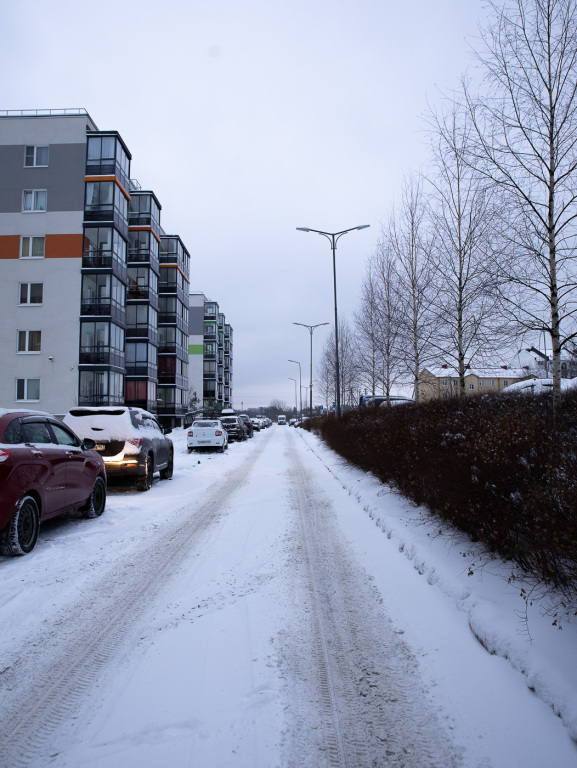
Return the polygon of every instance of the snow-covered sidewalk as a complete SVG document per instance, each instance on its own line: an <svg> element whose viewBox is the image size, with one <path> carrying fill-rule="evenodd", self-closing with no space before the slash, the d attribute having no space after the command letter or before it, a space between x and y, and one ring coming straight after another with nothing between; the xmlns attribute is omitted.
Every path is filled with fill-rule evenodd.
<svg viewBox="0 0 577 768"><path fill-rule="evenodd" d="M323 464L331 475L357 502L360 508L374 521L377 531L389 540L396 551L406 558L416 573L443 594L466 619L472 632L488 652L504 659L524 678L528 687L559 716L573 739L577 740L577 619L565 617L555 621L539 600L524 599L520 580L510 581L511 573L518 573L512 564L488 559L479 545L472 543L468 537L450 529L445 522L430 516L423 508L418 508L371 476L353 467L332 451L315 435L302 431L302 438ZM395 601L400 615L407 616L413 612L414 605L409 589L405 595L406 582L396 582Z"/></svg>

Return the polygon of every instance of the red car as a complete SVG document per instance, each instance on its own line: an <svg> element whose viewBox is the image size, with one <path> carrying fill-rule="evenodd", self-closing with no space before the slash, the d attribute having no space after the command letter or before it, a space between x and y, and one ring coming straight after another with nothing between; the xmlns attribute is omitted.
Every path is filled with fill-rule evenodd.
<svg viewBox="0 0 577 768"><path fill-rule="evenodd" d="M23 555L29 553L36 544L40 523L65 512L81 510L87 518L99 517L104 510L106 501L106 474L102 458L94 449L94 440L80 440L75 433L50 414L32 411L0 409L0 554Z"/></svg>

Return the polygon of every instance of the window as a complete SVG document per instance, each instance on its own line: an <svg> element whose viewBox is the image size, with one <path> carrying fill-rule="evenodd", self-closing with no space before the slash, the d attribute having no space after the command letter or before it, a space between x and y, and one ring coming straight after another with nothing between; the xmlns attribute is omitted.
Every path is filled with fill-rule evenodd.
<svg viewBox="0 0 577 768"><path fill-rule="evenodd" d="M147 401L156 402L156 385L154 382L139 380L128 380L125 382L126 390L126 401Z"/></svg>
<svg viewBox="0 0 577 768"><path fill-rule="evenodd" d="M490 380L490 382L489 382L491 387L495 386L494 385L494 380Z"/></svg>
<svg viewBox="0 0 577 768"><path fill-rule="evenodd" d="M88 175L107 175L116 174L125 188L129 186L130 161L120 141L113 135L102 135L88 137L86 169Z"/></svg>
<svg viewBox="0 0 577 768"><path fill-rule="evenodd" d="M484 387L484 380L479 380L479 387Z"/></svg>
<svg viewBox="0 0 577 768"><path fill-rule="evenodd" d="M88 274L82 276L82 289L83 309L89 306L95 307L98 305L112 305L117 308L124 308L125 290L124 285L115 276L108 274Z"/></svg>
<svg viewBox="0 0 577 768"><path fill-rule="evenodd" d="M509 383L508 380L504 380L503 382L503 386L506 387L510 384Z"/></svg>
<svg viewBox="0 0 577 768"><path fill-rule="evenodd" d="M447 386L447 381L445 378L442 382L443 386Z"/></svg>
<svg viewBox="0 0 577 768"><path fill-rule="evenodd" d="M23 212L45 212L47 209L47 190L23 190L23 197L22 208Z"/></svg>
<svg viewBox="0 0 577 768"><path fill-rule="evenodd" d="M21 283L19 287L20 294L19 299L19 305L40 305L43 301L43 283Z"/></svg>
<svg viewBox="0 0 577 768"><path fill-rule="evenodd" d="M25 161L24 163L25 167L44 167L48 166L49 154L49 146L25 146Z"/></svg>
<svg viewBox="0 0 577 768"><path fill-rule="evenodd" d="M35 421L33 422L26 422L22 424L22 426L26 442L36 444L48 444L52 443L52 438L47 425L46 421Z"/></svg>
<svg viewBox="0 0 577 768"><path fill-rule="evenodd" d="M475 390L474 383L470 383L469 385L469 389L471 390Z"/></svg>
<svg viewBox="0 0 577 768"><path fill-rule="evenodd" d="M130 329L147 328L156 329L158 325L157 313L155 309L146 304L129 304L126 308L126 324Z"/></svg>
<svg viewBox="0 0 577 768"><path fill-rule="evenodd" d="M40 379L36 378L37 379L16 379L16 400L32 400L36 401L40 399Z"/></svg>
<svg viewBox="0 0 577 768"><path fill-rule="evenodd" d="M29 353L32 352L36 353L41 351L41 331L39 330L32 331L24 330L18 330L18 339L17 352L25 352Z"/></svg>
<svg viewBox="0 0 577 768"><path fill-rule="evenodd" d="M44 258L45 254L45 237L37 237L23 236L21 239L21 243L20 258Z"/></svg>
<svg viewBox="0 0 577 768"><path fill-rule="evenodd" d="M50 422L50 427L55 436L56 440L59 445L74 446L79 446L79 442L77 438L70 432L62 426Z"/></svg>
<svg viewBox="0 0 577 768"><path fill-rule="evenodd" d="M79 383L79 402L82 404L119 404L123 402L124 379L123 375L118 373L105 371L81 371Z"/></svg>

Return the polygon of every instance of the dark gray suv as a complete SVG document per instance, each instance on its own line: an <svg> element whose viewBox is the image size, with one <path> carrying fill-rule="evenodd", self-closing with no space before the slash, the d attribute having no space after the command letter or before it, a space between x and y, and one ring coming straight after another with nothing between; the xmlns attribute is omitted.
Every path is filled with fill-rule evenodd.
<svg viewBox="0 0 577 768"><path fill-rule="evenodd" d="M246 428L241 418L236 415L225 415L220 417L221 422L228 434L229 441L243 441L247 439L248 430Z"/></svg>
<svg viewBox="0 0 577 768"><path fill-rule="evenodd" d="M161 479L170 479L173 474L174 450L172 440L166 436L171 430L163 430L154 415L140 408L124 406L111 407L79 407L70 410L62 420L82 438L88 438L95 441L95 450L99 452L104 461L108 480L121 479L134 479L138 491L146 491L151 488L154 474L158 472Z"/></svg>

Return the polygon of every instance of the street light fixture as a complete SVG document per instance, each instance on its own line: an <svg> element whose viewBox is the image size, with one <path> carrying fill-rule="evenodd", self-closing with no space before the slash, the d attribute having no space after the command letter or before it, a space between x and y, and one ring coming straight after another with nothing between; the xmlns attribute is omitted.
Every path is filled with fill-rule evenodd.
<svg viewBox="0 0 577 768"><path fill-rule="evenodd" d="M312 369L312 363L313 359L312 350L313 332L315 328L325 325L330 325L327 322L314 325L310 325L294 322L292 323L296 325L302 326L309 329L310 335L310 390L309 388L310 396L310 417L312 421L313 409L313 389L312 385L313 381Z"/></svg>
<svg viewBox="0 0 577 768"><path fill-rule="evenodd" d="M296 378L288 377L290 380L294 381L295 391L295 417L298 412L297 392L297 382Z"/></svg>
<svg viewBox="0 0 577 768"><path fill-rule="evenodd" d="M335 368L336 390L336 417L340 418L341 414L340 393L340 379L339 358L338 335L337 295L336 272L336 246L337 242L341 236L349 232L359 230L370 227L370 225L360 225L349 229L335 233L331 233L303 227L296 227L298 231L317 233L327 238L331 243L333 263L334 301L335 327Z"/></svg>
<svg viewBox="0 0 577 768"><path fill-rule="evenodd" d="M300 419L302 422L302 382L301 369L301 365L299 361L292 360L288 360L289 362L296 363L299 367L299 386L300 408Z"/></svg>

